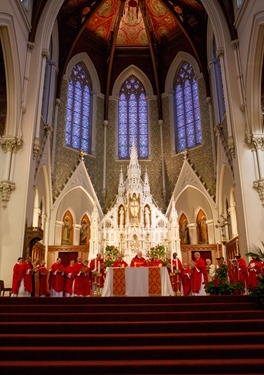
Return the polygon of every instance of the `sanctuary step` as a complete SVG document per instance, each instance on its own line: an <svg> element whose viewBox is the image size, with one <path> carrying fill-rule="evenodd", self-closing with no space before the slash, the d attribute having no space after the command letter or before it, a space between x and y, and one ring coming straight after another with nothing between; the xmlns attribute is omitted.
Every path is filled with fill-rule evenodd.
<svg viewBox="0 0 264 375"><path fill-rule="evenodd" d="M0 374L12 374L24 372L28 374L123 374L263 374L264 364L263 354L264 348L264 309L248 296L197 296L195 297L117 297L95 298L18 298L0 297Z"/></svg>

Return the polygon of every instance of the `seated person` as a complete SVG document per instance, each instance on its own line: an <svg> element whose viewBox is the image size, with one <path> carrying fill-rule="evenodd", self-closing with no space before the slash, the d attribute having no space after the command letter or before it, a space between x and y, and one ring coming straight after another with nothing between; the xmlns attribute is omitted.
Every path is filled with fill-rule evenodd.
<svg viewBox="0 0 264 375"><path fill-rule="evenodd" d="M123 255L120 253L119 253L116 261L113 263L112 267L120 267L125 268L123 267L128 267L128 265L123 259Z"/></svg>
<svg viewBox="0 0 264 375"><path fill-rule="evenodd" d="M138 251L137 255L131 260L130 267L142 267L147 266L147 262L145 258L142 257L142 251Z"/></svg>
<svg viewBox="0 0 264 375"><path fill-rule="evenodd" d="M157 255L156 254L148 264L149 267L162 267L163 265L163 264L162 260L159 259Z"/></svg>

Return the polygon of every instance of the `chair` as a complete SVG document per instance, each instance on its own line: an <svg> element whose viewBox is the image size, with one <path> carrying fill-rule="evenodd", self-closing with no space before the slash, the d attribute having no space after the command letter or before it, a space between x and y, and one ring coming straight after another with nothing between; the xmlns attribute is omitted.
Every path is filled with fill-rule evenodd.
<svg viewBox="0 0 264 375"><path fill-rule="evenodd" d="M12 288L5 288L4 283L4 281L2 280L0 280L0 296L4 296L6 291L7 292L9 293L9 296L11 296L12 290Z"/></svg>

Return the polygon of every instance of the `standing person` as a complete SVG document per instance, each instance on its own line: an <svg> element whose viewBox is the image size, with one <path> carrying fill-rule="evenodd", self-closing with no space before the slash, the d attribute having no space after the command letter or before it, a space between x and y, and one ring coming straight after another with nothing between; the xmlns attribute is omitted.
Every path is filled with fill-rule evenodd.
<svg viewBox="0 0 264 375"><path fill-rule="evenodd" d="M182 277L181 279L182 265L181 260L177 257L177 253L175 251L172 255L172 258L167 265L169 272L171 282L174 292L181 294L180 293L182 288L181 287Z"/></svg>
<svg viewBox="0 0 264 375"><path fill-rule="evenodd" d="M136 256L131 260L130 267L142 267L147 266L147 262L145 258L142 255L142 251L138 251Z"/></svg>
<svg viewBox="0 0 264 375"><path fill-rule="evenodd" d="M123 255L120 253L119 252L117 259L113 264L112 267L128 267L127 261L126 263L123 259Z"/></svg>
<svg viewBox="0 0 264 375"><path fill-rule="evenodd" d="M191 270L187 263L183 263L181 275L182 287L184 297L185 296L189 296L191 292Z"/></svg>
<svg viewBox="0 0 264 375"><path fill-rule="evenodd" d="M246 262L241 256L242 255L238 254L234 256L236 258L238 262L239 274L239 281L243 283L243 284L244 293L247 293L246 288L246 287L248 280L248 271L247 267Z"/></svg>
<svg viewBox="0 0 264 375"><path fill-rule="evenodd" d="M70 263L66 268L64 273L65 277L64 292L64 296L67 297L72 297L74 293L73 292L73 286L75 275L74 269L74 265L75 261L72 259L70 262Z"/></svg>
<svg viewBox="0 0 264 375"><path fill-rule="evenodd" d="M43 259L43 261L41 261L38 267L39 271L39 296L42 297L46 297L48 291L47 290L47 283L48 271L46 267L46 263Z"/></svg>
<svg viewBox="0 0 264 375"><path fill-rule="evenodd" d="M90 268L88 266L88 260L85 260L84 263L84 267L83 271L84 277L84 297L90 297L91 295L91 284L89 275L90 273Z"/></svg>
<svg viewBox="0 0 264 375"><path fill-rule="evenodd" d="M213 281L215 277L215 265L212 264L211 259L207 258L209 259L206 259L206 267L208 279L209 282Z"/></svg>
<svg viewBox="0 0 264 375"><path fill-rule="evenodd" d="M199 252L195 252L194 255L194 260L191 264L191 269L192 267L191 274L191 285L192 295L206 295L205 289L204 288L204 284L209 281L208 280L205 261L202 259Z"/></svg>
<svg viewBox="0 0 264 375"><path fill-rule="evenodd" d="M96 257L97 258L95 258L91 260L89 265L92 285L95 286L95 284L97 285L99 277L96 275L99 273L101 274L100 279L100 288L103 288L104 284L105 272L104 274L105 269L104 260L99 252Z"/></svg>
<svg viewBox="0 0 264 375"><path fill-rule="evenodd" d="M258 277L262 275L263 273L263 263L260 259L258 255L252 255L252 258L248 265L248 275L247 288L253 290L254 290L259 283L259 281Z"/></svg>
<svg viewBox="0 0 264 375"><path fill-rule="evenodd" d="M32 275L33 269L32 271L31 257L27 257L27 259L26 260L22 262L21 275L22 276L18 294L19 297L31 297L32 289L33 291L32 280Z"/></svg>
<svg viewBox="0 0 264 375"><path fill-rule="evenodd" d="M83 262L81 257L78 257L76 262L73 267L75 276L73 287L73 292L74 296L83 297L84 295L84 272L85 266Z"/></svg>
<svg viewBox="0 0 264 375"><path fill-rule="evenodd" d="M61 258L57 258L56 262L51 266L50 273L49 283L50 285L50 296L53 297L63 297L64 283L64 279L63 277L65 269L61 262Z"/></svg>
<svg viewBox="0 0 264 375"><path fill-rule="evenodd" d="M22 277L22 266L23 258L21 257L20 256L17 260L17 261L13 268L12 288L12 292L11 295L13 297L17 297L18 295L20 285Z"/></svg>

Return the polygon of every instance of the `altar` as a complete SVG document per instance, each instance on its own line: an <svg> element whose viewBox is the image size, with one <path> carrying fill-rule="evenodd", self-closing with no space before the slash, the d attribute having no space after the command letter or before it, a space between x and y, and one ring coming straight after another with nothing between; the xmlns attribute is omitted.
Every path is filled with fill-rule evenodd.
<svg viewBox="0 0 264 375"><path fill-rule="evenodd" d="M115 268L109 267L106 273L106 277L103 290L102 291L102 297L119 296L174 296L174 293L171 284L167 268L165 267L137 267Z"/></svg>

